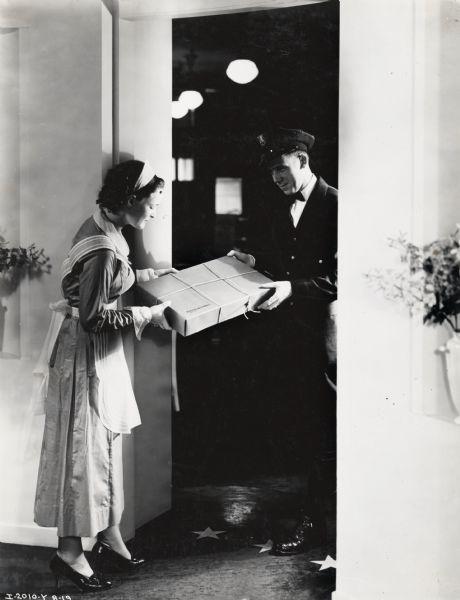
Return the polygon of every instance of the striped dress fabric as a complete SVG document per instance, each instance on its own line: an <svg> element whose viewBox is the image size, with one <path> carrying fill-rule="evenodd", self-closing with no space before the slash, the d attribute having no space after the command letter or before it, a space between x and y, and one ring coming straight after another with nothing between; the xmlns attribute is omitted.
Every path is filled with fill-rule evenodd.
<svg viewBox="0 0 460 600"><path fill-rule="evenodd" d="M122 450L122 436L141 423L123 350L121 330L134 325L133 311L129 308L117 308L117 298L133 285L135 278L127 257L128 246L109 222L105 222L100 212L82 224L73 241L71 250L63 265L62 274L62 292L69 308L60 328L49 362L48 388L45 400L45 426L37 484L34 515L37 525L56 528L59 536L93 537L100 531L120 522L123 509Z"/></svg>

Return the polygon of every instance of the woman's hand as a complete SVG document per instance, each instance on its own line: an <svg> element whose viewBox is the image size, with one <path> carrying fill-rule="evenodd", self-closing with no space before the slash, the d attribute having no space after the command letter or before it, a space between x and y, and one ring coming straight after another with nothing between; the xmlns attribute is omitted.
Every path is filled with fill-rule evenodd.
<svg viewBox="0 0 460 600"><path fill-rule="evenodd" d="M144 269L136 270L137 283L143 283L148 282L162 276L170 273L174 273L179 272L173 268L156 269L150 268Z"/></svg>
<svg viewBox="0 0 460 600"><path fill-rule="evenodd" d="M171 330L171 328L167 321L167 320L164 314L165 309L171 305L171 301L167 301L163 303L149 307L151 312L151 316L150 323L163 329L167 330Z"/></svg>
<svg viewBox="0 0 460 600"><path fill-rule="evenodd" d="M180 272L176 269L171 267L172 268L156 269L155 268L155 273L156 277L160 277L167 274L173 273L177 273Z"/></svg>

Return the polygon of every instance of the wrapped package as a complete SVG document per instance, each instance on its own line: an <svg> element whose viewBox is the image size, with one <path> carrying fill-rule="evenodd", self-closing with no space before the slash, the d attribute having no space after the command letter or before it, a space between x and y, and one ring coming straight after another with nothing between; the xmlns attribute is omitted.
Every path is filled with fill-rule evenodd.
<svg viewBox="0 0 460 600"><path fill-rule="evenodd" d="M172 273L139 285L142 304L150 305L171 300L171 306L165 314L172 328L185 337L216 324L236 317L256 308L272 291L259 287L272 281L264 275L233 257L226 256L185 269L177 273Z"/></svg>

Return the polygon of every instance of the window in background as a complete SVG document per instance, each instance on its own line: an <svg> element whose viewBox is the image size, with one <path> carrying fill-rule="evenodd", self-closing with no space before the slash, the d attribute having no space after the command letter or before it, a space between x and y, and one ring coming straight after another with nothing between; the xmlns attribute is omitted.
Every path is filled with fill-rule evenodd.
<svg viewBox="0 0 460 600"><path fill-rule="evenodd" d="M194 181L194 158L172 158L172 181Z"/></svg>
<svg viewBox="0 0 460 600"><path fill-rule="evenodd" d="M193 181L194 177L194 160L191 158L177 158L177 175L178 181Z"/></svg>
<svg viewBox="0 0 460 600"><path fill-rule="evenodd" d="M215 213L218 215L242 215L242 178L216 178L215 195Z"/></svg>

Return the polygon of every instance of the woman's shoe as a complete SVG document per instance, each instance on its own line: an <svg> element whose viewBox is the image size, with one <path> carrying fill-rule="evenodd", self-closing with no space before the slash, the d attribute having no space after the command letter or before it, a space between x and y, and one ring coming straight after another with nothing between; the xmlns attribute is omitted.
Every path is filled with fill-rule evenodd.
<svg viewBox="0 0 460 600"><path fill-rule="evenodd" d="M143 566L145 563L145 559L133 556L129 559L124 557L115 551L105 542L98 540L91 551L92 564L94 564L95 568L98 572L112 572L116 573L121 572L132 572Z"/></svg>
<svg viewBox="0 0 460 600"><path fill-rule="evenodd" d="M56 579L56 590L59 591L59 578L64 577L71 581L79 588L81 592L95 592L108 589L112 586L111 582L103 579L95 574L88 577L76 571L67 563L56 554L50 562L49 566Z"/></svg>

